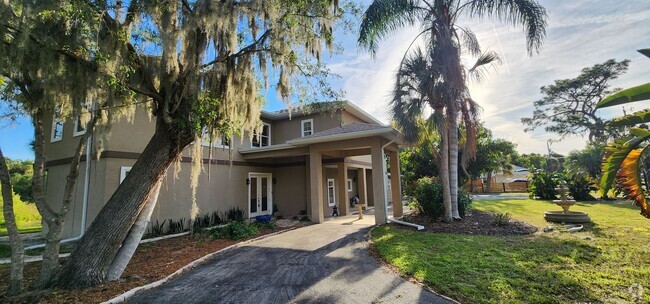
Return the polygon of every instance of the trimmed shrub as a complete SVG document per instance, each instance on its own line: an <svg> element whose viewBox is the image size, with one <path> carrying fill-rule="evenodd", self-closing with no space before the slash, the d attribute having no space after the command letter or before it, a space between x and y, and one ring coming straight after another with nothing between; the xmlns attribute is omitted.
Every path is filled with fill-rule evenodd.
<svg viewBox="0 0 650 304"><path fill-rule="evenodd" d="M210 236L215 239L228 239L237 240L253 236L259 233L259 227L256 225L246 223L242 221L233 221L225 226L213 229L210 233Z"/></svg>
<svg viewBox="0 0 650 304"><path fill-rule="evenodd" d="M567 181L567 187L568 185L570 195L576 200L581 201L588 201L596 199L591 195L591 191L596 191L597 189L590 180L588 180L585 176L581 175L574 175L571 179Z"/></svg>
<svg viewBox="0 0 650 304"><path fill-rule="evenodd" d="M543 171L538 171L533 174L529 190L531 198L538 198L544 200L552 200L556 199L556 194L557 180L554 174Z"/></svg>
<svg viewBox="0 0 650 304"><path fill-rule="evenodd" d="M414 190L415 206L421 215L422 214L437 219L444 215L443 196L443 192L442 185L438 182L434 182L432 178L428 177L424 177L417 180ZM464 217L466 212L471 207L472 199L469 193L463 189L459 187L458 196L459 216Z"/></svg>

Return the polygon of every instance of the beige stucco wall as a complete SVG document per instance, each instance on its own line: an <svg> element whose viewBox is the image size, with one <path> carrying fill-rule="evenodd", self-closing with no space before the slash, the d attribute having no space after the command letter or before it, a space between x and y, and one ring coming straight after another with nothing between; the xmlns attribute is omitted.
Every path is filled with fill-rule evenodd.
<svg viewBox="0 0 650 304"><path fill-rule="evenodd" d="M313 119L313 125L314 133L333 128L339 127L342 121L340 111L332 114L314 114L303 116L295 116L290 119L276 120L271 122L272 144L279 144L284 143L289 140L301 137L302 123L303 120Z"/></svg>
<svg viewBox="0 0 650 304"><path fill-rule="evenodd" d="M68 215L65 220L62 238L69 238L78 236L81 230L85 177L86 162L81 162L79 176L76 183L73 198ZM47 202L54 210L58 212L62 203L64 193L64 185L69 169L69 165L61 165L57 166L47 167L46 198ZM106 164L105 160L91 160L89 191L89 208L87 212L89 216L92 214L91 210L95 202L103 200L105 179L105 170ZM94 216L87 218L85 228L89 227ZM45 232L47 230L46 224L43 223Z"/></svg>

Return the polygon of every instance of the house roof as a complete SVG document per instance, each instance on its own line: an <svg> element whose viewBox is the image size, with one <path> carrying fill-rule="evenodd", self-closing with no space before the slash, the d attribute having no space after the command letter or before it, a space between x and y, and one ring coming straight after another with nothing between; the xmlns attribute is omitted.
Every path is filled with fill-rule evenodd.
<svg viewBox="0 0 650 304"><path fill-rule="evenodd" d="M267 147L242 149L238 151L243 154L271 151L291 149L317 143L323 143L341 140L356 139L372 136L383 136L391 140L395 140L399 144L401 144L401 136L399 132L391 127L384 126L380 125L360 123L352 123L329 129L307 136L287 141L285 144L272 145Z"/></svg>
<svg viewBox="0 0 650 304"><path fill-rule="evenodd" d="M284 109L276 111L264 111L263 109L261 116L266 119L275 120L297 117L334 110L343 109L358 117L375 124L383 125L383 123L350 101L345 100L343 101L337 101L316 103L311 105L318 105L316 106L299 106L288 109Z"/></svg>
<svg viewBox="0 0 650 304"><path fill-rule="evenodd" d="M388 135L392 134L396 136L400 134L396 130L391 127L380 125L360 123L349 123L351 124L346 124L339 127L329 129L306 136L288 141L287 143L293 145L302 145L339 140L361 138L369 136L384 135Z"/></svg>

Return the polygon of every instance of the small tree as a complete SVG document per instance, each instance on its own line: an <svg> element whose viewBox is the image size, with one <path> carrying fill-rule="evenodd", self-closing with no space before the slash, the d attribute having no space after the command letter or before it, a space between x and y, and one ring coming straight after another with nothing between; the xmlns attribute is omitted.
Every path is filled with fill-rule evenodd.
<svg viewBox="0 0 650 304"><path fill-rule="evenodd" d="M1 149L0 150L0 180L1 192L3 200L3 214L11 245L11 268L9 284L6 294L10 296L16 295L20 293L22 289L23 279L24 252L24 247L17 225L13 208L13 194L9 172L6 161Z"/></svg>

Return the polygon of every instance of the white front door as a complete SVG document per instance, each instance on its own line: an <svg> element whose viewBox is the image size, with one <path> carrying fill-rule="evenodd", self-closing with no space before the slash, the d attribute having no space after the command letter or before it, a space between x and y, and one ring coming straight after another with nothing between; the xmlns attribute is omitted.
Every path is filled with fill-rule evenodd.
<svg viewBox="0 0 650 304"><path fill-rule="evenodd" d="M333 179L327 179L327 202L329 207L334 207L336 204L336 199L335 180Z"/></svg>
<svg viewBox="0 0 650 304"><path fill-rule="evenodd" d="M249 200L248 211L249 209L249 218L261 215L271 214L273 209L272 208L272 174L262 173L249 173L249 178L250 182L248 186Z"/></svg>

